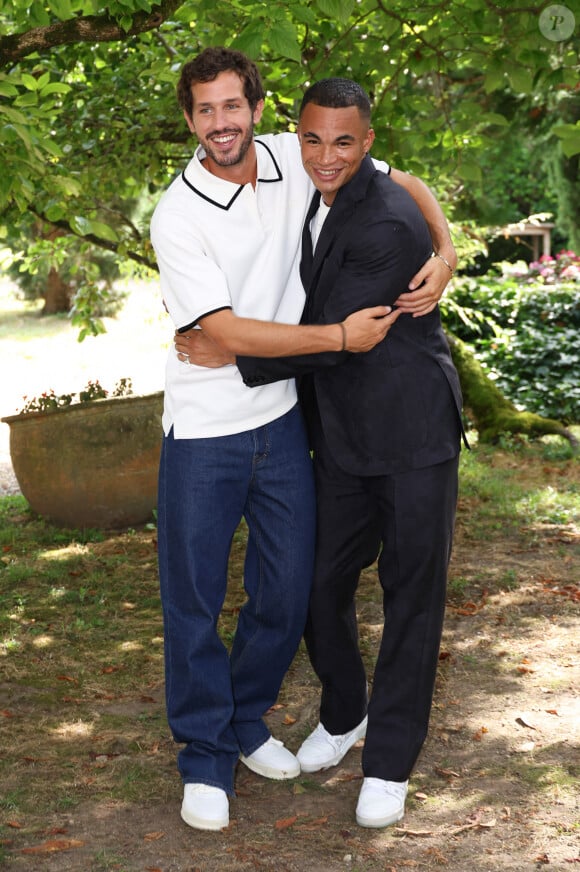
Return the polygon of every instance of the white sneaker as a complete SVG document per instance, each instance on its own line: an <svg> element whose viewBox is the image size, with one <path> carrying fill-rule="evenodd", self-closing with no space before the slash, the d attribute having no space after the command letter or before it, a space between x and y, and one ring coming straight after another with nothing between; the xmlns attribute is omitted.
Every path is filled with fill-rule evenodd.
<svg viewBox="0 0 580 872"><path fill-rule="evenodd" d="M303 743L297 753L297 757L302 771L310 773L326 769L338 764L357 741L365 737L367 726L367 718L366 715L362 722L352 730L345 734L335 735L330 734L320 722L316 728Z"/></svg>
<svg viewBox="0 0 580 872"><path fill-rule="evenodd" d="M184 787L184 793L181 811L181 817L189 826L203 830L219 830L229 825L229 804L227 794L223 789L200 783L186 783Z"/></svg>
<svg viewBox="0 0 580 872"><path fill-rule="evenodd" d="M386 827L402 819L405 809L405 800L407 795L408 781L402 782L397 782L374 778L364 778L356 809L356 820L359 825L365 827Z"/></svg>
<svg viewBox="0 0 580 872"><path fill-rule="evenodd" d="M290 752L280 741L271 736L268 740L249 756L240 755L240 760L252 771L267 778L278 780L294 778L300 774L300 765L295 755Z"/></svg>

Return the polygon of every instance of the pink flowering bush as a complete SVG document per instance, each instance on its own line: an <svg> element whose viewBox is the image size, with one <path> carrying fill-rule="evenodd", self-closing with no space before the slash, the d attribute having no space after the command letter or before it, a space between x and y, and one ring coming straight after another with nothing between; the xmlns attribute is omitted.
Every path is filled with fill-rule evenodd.
<svg viewBox="0 0 580 872"><path fill-rule="evenodd" d="M554 257L550 255L542 255L539 260L530 263L527 272L517 276L518 281L528 284L539 282L546 284L555 284L561 282L580 282L580 256L570 250L562 250Z"/></svg>

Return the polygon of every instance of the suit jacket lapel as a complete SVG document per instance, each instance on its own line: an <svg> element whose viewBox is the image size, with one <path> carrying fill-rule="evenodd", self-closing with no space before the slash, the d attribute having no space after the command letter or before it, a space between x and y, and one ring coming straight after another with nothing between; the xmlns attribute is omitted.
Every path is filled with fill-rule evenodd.
<svg viewBox="0 0 580 872"><path fill-rule="evenodd" d="M305 234L307 234L311 260L309 269L303 272L301 263L301 275L308 301L312 307L314 292L317 297L317 308L322 305L316 285L320 270L328 253L335 243L340 233L341 229L345 226L360 200L364 199L369 184L372 177L377 171L371 158L367 155L363 160L357 173L348 183L338 190L334 202L322 227L313 256L310 232L310 222L318 207L320 199L320 193L315 194L305 224L303 235L303 260L305 248ZM325 291L326 295L331 289L326 287Z"/></svg>
<svg viewBox="0 0 580 872"><path fill-rule="evenodd" d="M320 201L320 192L316 191L313 196L307 213L302 231L302 244L300 268L300 274L304 290L308 291L312 275L313 257L312 239L310 229L310 224L313 217L316 213L318 209Z"/></svg>
<svg viewBox="0 0 580 872"><path fill-rule="evenodd" d="M338 195L330 210L320 232L314 254L311 275L311 281L316 276L320 269L329 250L332 246L336 239L340 228L346 220L350 217L355 205L350 199L340 201Z"/></svg>

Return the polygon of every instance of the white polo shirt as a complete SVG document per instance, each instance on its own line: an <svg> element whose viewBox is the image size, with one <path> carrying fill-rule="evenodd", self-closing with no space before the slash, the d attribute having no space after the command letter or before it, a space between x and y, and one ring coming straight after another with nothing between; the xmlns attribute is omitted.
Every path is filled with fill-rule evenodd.
<svg viewBox="0 0 580 872"><path fill-rule="evenodd" d="M209 173L201 164L204 151L199 147L182 175L176 178L160 199L151 221L151 237L159 265L162 296L177 329L195 323L200 317L222 308L232 308L238 316L297 324L301 317L305 298L299 274L301 231L314 189L302 166L296 133L258 136L256 143L258 169L256 186L235 184ZM173 425L175 439L224 436L259 427L285 414L297 402L294 379L254 388L245 387L237 367L205 368L180 362L172 345L167 360L163 426L166 435ZM379 168L388 170L387 164L378 164Z"/></svg>

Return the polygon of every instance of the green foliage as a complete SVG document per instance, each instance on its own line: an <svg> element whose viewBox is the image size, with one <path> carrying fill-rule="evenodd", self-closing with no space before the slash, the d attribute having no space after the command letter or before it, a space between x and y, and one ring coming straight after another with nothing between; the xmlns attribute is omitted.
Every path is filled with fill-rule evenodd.
<svg viewBox="0 0 580 872"><path fill-rule="evenodd" d="M145 31L127 39L105 42L96 35L90 44L50 45L49 37L42 55L22 56L0 85L7 111L9 155L20 173L15 183L4 180L6 201L30 202L39 192L25 183L38 174L61 205L64 186L82 201L89 187L115 183L123 189L134 183L164 183L180 156L166 145L188 140L176 110L173 89L180 63L207 44L226 44L241 48L259 61L276 107L266 120L285 128L295 106L276 106L279 96L296 102L306 82L321 75L342 74L358 79L373 94L378 138L376 151L435 179L444 167L450 180L479 184L483 178L480 159L490 142L509 140L512 109L517 103L547 107L558 78L559 100L574 93L579 61L567 45L554 45L540 34L537 15L516 9L491 7L483 0L463 0L448 8L393 0L388 6L367 0L290 0L286 4L252 0L221 2L196 0L190 3L156 4L165 20L157 34ZM0 17L4 32L22 33L32 26L47 26L57 19L79 19L84 15L105 13L128 20L152 8L153 3L131 0L104 5L83 0L70 5L62 0L47 9L36 2L30 16L18 2L4 4ZM562 136L573 136L556 114L552 122ZM90 222L91 215L66 207L65 213ZM121 167L130 166L133 180L115 175ZM85 172L90 159L95 179Z"/></svg>
<svg viewBox="0 0 580 872"><path fill-rule="evenodd" d="M69 235L55 235L54 229L44 222L32 224L25 219L18 228L12 227L6 242L10 243L13 253L5 265L6 274L14 281L26 299L44 298L46 313L67 312L70 316L73 324L78 325L80 340L89 334L96 335L104 331L101 319L106 316L112 317L119 311L127 295L114 286L114 282L120 275L119 259L108 251ZM56 274L60 293L59 300L51 299L51 274ZM49 236L42 236L43 230Z"/></svg>
<svg viewBox="0 0 580 872"><path fill-rule="evenodd" d="M217 3L213 0L119 0L105 4L97 0L35 0L30 4L7 0L0 5L0 93L0 142L5 170L0 176L0 224L15 226L27 209L66 232L143 265L155 266L148 235L148 219L154 201L190 155L193 143L175 101L175 85L181 64L207 45L222 44L242 49L258 61L269 92L261 130L291 129L304 86L321 76L344 75L361 81L372 97L376 140L372 153L426 179L444 199L449 214L501 223L554 206L554 195L542 185L546 160L572 160L577 143L580 64L572 41L552 42L538 28L539 11L485 0L459 0L452 4L425 4L396 0L387 4L373 0L233 0ZM89 295L77 312L80 328L91 331L89 312L94 299ZM577 176L566 176L571 198L579 202ZM92 15L89 35L80 40L78 25Z"/></svg>
<svg viewBox="0 0 580 872"><path fill-rule="evenodd" d="M580 153L580 120L573 124L564 124L556 125L553 129L554 134L561 140L562 150L566 157L571 157Z"/></svg>
<svg viewBox="0 0 580 872"><path fill-rule="evenodd" d="M568 245L580 251L580 197L578 193L578 187L580 183L580 100L566 100L561 104L559 116L562 123L553 126L553 132L560 140L558 146L550 152L547 158L548 177L558 199L558 222L568 237Z"/></svg>
<svg viewBox="0 0 580 872"><path fill-rule="evenodd" d="M580 422L580 389L577 376L580 366L580 259L577 267L570 263L571 257L565 256L531 265L530 269L519 275L513 273L491 278L468 278L458 280L449 294L446 323L455 334L473 346L477 358L500 388L518 407L568 423ZM576 281L572 276L577 268Z"/></svg>
<svg viewBox="0 0 580 872"><path fill-rule="evenodd" d="M75 403L85 403L100 399L123 397L133 394L131 378L122 378L116 384L111 393L101 385L98 380L88 382L85 388L78 393L78 400L77 393L57 395L52 389L38 397L30 398L24 397L25 403L19 413L23 415L38 412L48 412L67 407Z"/></svg>

